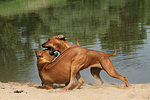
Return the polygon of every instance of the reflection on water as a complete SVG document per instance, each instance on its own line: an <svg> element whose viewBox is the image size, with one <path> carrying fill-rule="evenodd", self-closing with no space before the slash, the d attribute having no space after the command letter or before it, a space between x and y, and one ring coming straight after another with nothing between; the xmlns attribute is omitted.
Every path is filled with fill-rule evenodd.
<svg viewBox="0 0 150 100"><path fill-rule="evenodd" d="M54 35L61 34L65 35L67 40L72 44L76 45L75 40L75 36L77 38L81 46L89 49L98 50L106 53L110 53L114 52L113 44L117 49L117 55L113 57L110 57L116 70L121 74L127 77L129 83L146 83L150 82L149 72L150 72L149 62L150 52L150 42L147 40L150 40L150 25L149 27L150 20L149 18L150 12L148 11L149 7L147 0L141 1L140 2L132 0L126 3L126 0L121 0L117 4L115 0L111 1L95 0L95 2L86 1L84 2L71 0L67 0L66 5L58 7L50 7L43 9L35 10L34 12L24 13L19 15L7 16L0 16L0 57L0 81L4 82L13 81L21 82L22 83L27 82L31 82L40 83L36 66L36 59L34 51L34 48L38 48L38 50L42 51L41 44L44 42L50 37ZM102 71L101 74L103 80L107 83L120 84L124 84L120 80L116 80L107 75L106 72ZM86 83L96 83L95 79L89 74L89 69L84 69L81 73Z"/></svg>

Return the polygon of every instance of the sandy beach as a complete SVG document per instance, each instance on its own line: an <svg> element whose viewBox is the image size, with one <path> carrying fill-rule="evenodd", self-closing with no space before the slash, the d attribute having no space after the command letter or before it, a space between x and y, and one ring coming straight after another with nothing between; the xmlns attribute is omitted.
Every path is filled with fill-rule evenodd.
<svg viewBox="0 0 150 100"><path fill-rule="evenodd" d="M54 85L55 89L49 90L41 89L37 89L38 86L40 86L40 84L31 83L27 83L23 84L13 82L3 83L0 82L0 100L150 100L150 83L144 84L131 84L130 87L126 87L122 84L123 85L119 85L105 84L101 86L98 86L90 84L86 84L82 85L80 89L64 91L60 91L60 88L64 87L62 86L55 86Z"/></svg>

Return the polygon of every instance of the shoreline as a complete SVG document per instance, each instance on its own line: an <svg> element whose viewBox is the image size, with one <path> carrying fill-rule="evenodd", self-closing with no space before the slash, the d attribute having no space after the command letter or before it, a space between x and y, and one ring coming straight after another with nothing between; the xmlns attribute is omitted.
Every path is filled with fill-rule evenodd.
<svg viewBox="0 0 150 100"><path fill-rule="evenodd" d="M130 84L130 87L125 87L125 85L124 84L118 85L108 84L104 84L100 86L98 86L90 84L83 84L80 89L70 90L66 91L62 91L60 89L64 86L62 85L57 85L53 86L57 89L46 90L44 89L37 89L38 86L42 86L39 84L33 83L27 82L29 83L21 84L16 82L12 82L4 83L0 82L0 100L34 100L32 99L39 100L43 99L46 100L101 100L124 100L150 100L150 83L142 84Z"/></svg>

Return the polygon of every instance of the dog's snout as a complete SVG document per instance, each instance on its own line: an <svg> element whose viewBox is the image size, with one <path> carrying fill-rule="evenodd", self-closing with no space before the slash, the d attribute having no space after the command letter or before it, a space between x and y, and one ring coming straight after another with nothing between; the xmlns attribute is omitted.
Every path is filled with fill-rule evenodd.
<svg viewBox="0 0 150 100"><path fill-rule="evenodd" d="M44 44L43 42L42 47L45 48L45 43Z"/></svg>

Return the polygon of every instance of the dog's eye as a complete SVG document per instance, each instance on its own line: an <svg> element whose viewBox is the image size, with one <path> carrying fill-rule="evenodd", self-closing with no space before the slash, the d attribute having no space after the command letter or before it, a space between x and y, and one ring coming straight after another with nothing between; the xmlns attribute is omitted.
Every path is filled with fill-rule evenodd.
<svg viewBox="0 0 150 100"><path fill-rule="evenodd" d="M50 39L47 40L50 41Z"/></svg>

